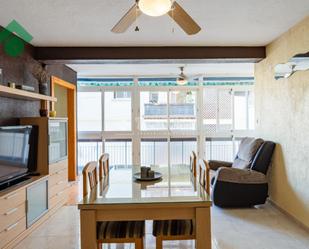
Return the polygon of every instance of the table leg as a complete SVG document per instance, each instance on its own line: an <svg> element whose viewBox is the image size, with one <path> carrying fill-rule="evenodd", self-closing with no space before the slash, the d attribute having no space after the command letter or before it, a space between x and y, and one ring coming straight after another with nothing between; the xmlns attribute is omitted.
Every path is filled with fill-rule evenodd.
<svg viewBox="0 0 309 249"><path fill-rule="evenodd" d="M211 249L211 225L210 208L197 208L196 211L196 249Z"/></svg>
<svg viewBox="0 0 309 249"><path fill-rule="evenodd" d="M80 210L80 225L81 233L80 232L81 239L81 249L95 249L97 248L96 237L96 214L94 210Z"/></svg>

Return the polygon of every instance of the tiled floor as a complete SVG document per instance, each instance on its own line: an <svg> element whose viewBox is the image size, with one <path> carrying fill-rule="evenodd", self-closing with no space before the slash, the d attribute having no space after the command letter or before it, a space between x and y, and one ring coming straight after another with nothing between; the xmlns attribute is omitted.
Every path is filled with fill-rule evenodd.
<svg viewBox="0 0 309 249"><path fill-rule="evenodd" d="M213 249L309 249L309 234L268 204L257 208L247 209L222 209L215 207L212 208L212 239ZM57 212L54 216L41 226L15 248L17 249L79 249L79 213L76 206L65 206ZM171 242L163 244L165 249L189 249L194 248L194 243L190 241L185 242ZM151 222L147 223L146 249L155 249L154 239L151 235ZM115 249L133 249L134 245L129 244L124 247L123 245L114 245L104 248Z"/></svg>

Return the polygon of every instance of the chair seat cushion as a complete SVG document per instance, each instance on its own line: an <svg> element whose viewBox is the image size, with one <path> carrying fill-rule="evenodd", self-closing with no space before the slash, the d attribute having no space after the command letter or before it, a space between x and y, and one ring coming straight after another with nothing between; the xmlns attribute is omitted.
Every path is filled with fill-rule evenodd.
<svg viewBox="0 0 309 249"><path fill-rule="evenodd" d="M141 238L144 236L145 232L145 222L143 221L105 221L103 222L97 222L97 239L100 240L106 239L123 238Z"/></svg>
<svg viewBox="0 0 309 249"><path fill-rule="evenodd" d="M194 224L193 220L157 220L153 221L153 235L156 236L175 236L180 235L178 236L185 235L193 235L194 233Z"/></svg>

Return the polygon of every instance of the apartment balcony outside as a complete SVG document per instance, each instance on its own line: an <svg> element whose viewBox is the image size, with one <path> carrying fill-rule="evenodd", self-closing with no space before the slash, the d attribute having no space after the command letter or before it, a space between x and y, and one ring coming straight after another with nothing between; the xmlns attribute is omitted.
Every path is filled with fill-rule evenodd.
<svg viewBox="0 0 309 249"><path fill-rule="evenodd" d="M185 103L183 104L170 104L169 107L169 115L175 117L181 117L185 118L194 117L195 115L195 109L194 111L195 105L192 103ZM167 104L144 104L144 117L152 117L154 116L159 118L160 117L166 117L168 114L168 109Z"/></svg>

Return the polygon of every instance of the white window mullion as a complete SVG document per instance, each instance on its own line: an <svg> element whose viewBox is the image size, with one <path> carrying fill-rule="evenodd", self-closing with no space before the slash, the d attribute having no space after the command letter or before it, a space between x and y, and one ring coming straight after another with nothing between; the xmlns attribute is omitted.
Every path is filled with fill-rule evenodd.
<svg viewBox="0 0 309 249"><path fill-rule="evenodd" d="M171 89L168 89L167 94L167 124L168 128L167 135L168 151L168 173L169 177L171 173L171 160L170 151L171 153L170 144L171 135L170 122L170 95ZM168 185L170 186L170 181L169 179ZM169 190L169 195L171 194ZM169 178L170 180L170 177Z"/></svg>
<svg viewBox="0 0 309 249"><path fill-rule="evenodd" d="M134 165L139 165L141 162L140 143L141 145L140 130L140 102L140 92L138 86L138 80L135 76L134 80L134 84L132 92L132 118L131 122L132 126L132 160Z"/></svg>
<svg viewBox="0 0 309 249"><path fill-rule="evenodd" d="M236 153L236 139L234 135L232 138L233 155L233 157Z"/></svg>
<svg viewBox="0 0 309 249"><path fill-rule="evenodd" d="M234 93L235 93L234 89L229 90L231 91L231 107L232 111L231 109L232 117L232 127L231 134L232 138L234 136L235 126L235 114L234 109L235 111L234 104Z"/></svg>
<svg viewBox="0 0 309 249"><path fill-rule="evenodd" d="M220 93L219 91L221 90L217 89L216 91L217 99L217 104L216 109L217 107L216 116L216 133L220 130L219 128L220 126L219 121L220 123L219 119L220 111L220 101L219 99Z"/></svg>
<svg viewBox="0 0 309 249"><path fill-rule="evenodd" d="M169 137L171 132L170 127L170 89L168 89L167 94L167 127L168 135Z"/></svg>
<svg viewBox="0 0 309 249"><path fill-rule="evenodd" d="M168 149L168 164L169 168L168 166L169 170L168 168L169 175L171 173L170 169L171 165L171 155L170 154L171 150L170 146L171 146L170 142L171 138L171 136L169 136L167 137Z"/></svg>
<svg viewBox="0 0 309 249"><path fill-rule="evenodd" d="M204 147L206 137L203 125L203 110L204 104L203 95L203 77L199 77L199 86L197 92L197 97L196 101L198 102L196 104L197 108L196 119L197 126L196 124L197 136L196 135L197 142L197 153L199 158L203 159L206 157L205 150L205 145Z"/></svg>
<svg viewBox="0 0 309 249"><path fill-rule="evenodd" d="M250 90L246 91L246 130L249 131L249 91Z"/></svg>
<svg viewBox="0 0 309 249"><path fill-rule="evenodd" d="M234 156L236 148L235 143L235 105L234 107L235 103L234 99L235 95L235 92L233 88L231 88L231 103L232 113L231 111L232 115L232 128L231 132L232 148L232 152Z"/></svg>
<svg viewBox="0 0 309 249"><path fill-rule="evenodd" d="M105 108L104 99L104 93L103 89L100 89L101 95L101 113L102 117L101 119L102 125L101 123L102 127L101 135L102 147L102 152L106 153L105 152L105 148L106 148L105 144L105 140L103 135L104 133L105 128L104 123L105 123L104 120L104 106Z"/></svg>
<svg viewBox="0 0 309 249"><path fill-rule="evenodd" d="M104 120L105 119L104 112L105 105L104 98L104 90L100 90L101 92L101 101L102 111L101 109L102 115L102 133L105 129Z"/></svg>

